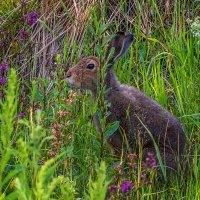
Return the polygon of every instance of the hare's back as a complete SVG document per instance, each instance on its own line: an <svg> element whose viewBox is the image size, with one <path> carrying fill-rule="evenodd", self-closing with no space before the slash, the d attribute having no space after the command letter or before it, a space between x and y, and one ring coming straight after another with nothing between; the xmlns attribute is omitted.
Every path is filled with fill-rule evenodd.
<svg viewBox="0 0 200 200"><path fill-rule="evenodd" d="M168 111L155 101L136 89L136 88L125 85L121 85L117 90L113 90L109 98L111 105L110 109L111 113L110 119L111 121L116 120L120 121L120 126L129 134L131 138L136 136L139 131L142 137L144 137L147 143L151 140L152 141L147 130L148 129L153 135L155 140L159 141L160 145L167 145L174 150L178 150L178 144L184 147L185 141L185 137L179 121Z"/></svg>

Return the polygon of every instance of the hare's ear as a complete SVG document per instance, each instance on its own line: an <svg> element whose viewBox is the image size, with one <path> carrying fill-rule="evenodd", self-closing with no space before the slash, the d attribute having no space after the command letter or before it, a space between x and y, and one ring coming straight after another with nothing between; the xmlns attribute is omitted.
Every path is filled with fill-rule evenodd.
<svg viewBox="0 0 200 200"><path fill-rule="evenodd" d="M117 32L115 36L111 41L106 53L105 60L109 59L108 63L108 67L112 67L112 66L115 62L117 60L122 56L123 56L130 46L134 38L134 35L132 34L127 34L126 36L124 32ZM112 48L114 48L114 52L110 59L109 58L111 51Z"/></svg>

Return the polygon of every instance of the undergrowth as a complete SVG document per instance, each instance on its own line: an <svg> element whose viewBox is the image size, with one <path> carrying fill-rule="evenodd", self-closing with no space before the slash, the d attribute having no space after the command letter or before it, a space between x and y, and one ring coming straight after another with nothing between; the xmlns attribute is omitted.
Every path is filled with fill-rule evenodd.
<svg viewBox="0 0 200 200"><path fill-rule="evenodd" d="M81 2L74 4L61 1L49 1L47 5L38 1L15 1L6 1L0 5L0 45L2 50L0 54L0 97L0 199L92 199L96 200L111 199L200 199L199 153L200 149L200 66L199 21L197 17L199 6L197 2L183 1L173 2L170 8L165 5L165 12L161 9L159 1L140 1L136 4L129 4L125 1L120 1L118 5L120 12L113 16L107 13L114 13L116 7L110 7L110 1L94 1L94 7L92 1L82 1L85 10L80 9ZM156 170L148 164L142 165L140 155L130 154L126 161L114 158L105 140L120 126L117 122L106 126L105 122L107 114L106 109L109 103L104 101L102 92L100 96L101 108L92 98L89 91L76 90L67 86L64 76L67 69L75 64L82 56L97 55L103 59L105 46L114 33L124 28L135 35L136 39L129 52L115 64L115 71L121 83L132 85L157 101L180 120L184 128L187 139L187 145L188 153L184 156L184 160L193 160L187 172L179 170L177 176L172 176L165 181L158 178ZM104 127L102 136L98 133L93 125L93 114L98 112ZM135 15L133 23L127 15L133 6ZM78 16L82 18L82 24L80 27ZM65 24L71 24L70 29L66 28ZM67 19L63 21L62 15Z"/></svg>

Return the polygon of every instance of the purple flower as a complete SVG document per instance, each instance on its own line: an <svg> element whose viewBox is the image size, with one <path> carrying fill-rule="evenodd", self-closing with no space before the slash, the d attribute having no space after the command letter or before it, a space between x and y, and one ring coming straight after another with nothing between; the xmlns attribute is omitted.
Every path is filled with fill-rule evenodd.
<svg viewBox="0 0 200 200"><path fill-rule="evenodd" d="M35 105L35 110L38 110L43 108L39 105Z"/></svg>
<svg viewBox="0 0 200 200"><path fill-rule="evenodd" d="M8 80L8 78L0 78L0 85L6 85Z"/></svg>
<svg viewBox="0 0 200 200"><path fill-rule="evenodd" d="M144 168L146 167L146 163L144 162L142 162L142 166L141 164L142 168Z"/></svg>
<svg viewBox="0 0 200 200"><path fill-rule="evenodd" d="M120 189L122 193L125 193L129 190L134 186L134 184L130 182L126 182L124 183L123 183Z"/></svg>
<svg viewBox="0 0 200 200"><path fill-rule="evenodd" d="M21 119L25 117L25 114L23 112L21 113L15 117L17 118L15 119Z"/></svg>
<svg viewBox="0 0 200 200"><path fill-rule="evenodd" d="M0 29L0 33L3 33L5 31L2 29Z"/></svg>
<svg viewBox="0 0 200 200"><path fill-rule="evenodd" d="M20 32L20 36L23 38L26 38L30 36L30 34L24 29Z"/></svg>
<svg viewBox="0 0 200 200"><path fill-rule="evenodd" d="M0 67L0 71L3 70L8 71L8 65L6 64L1 64Z"/></svg>
<svg viewBox="0 0 200 200"><path fill-rule="evenodd" d="M19 35L16 39L16 40L21 41L24 39L28 38L29 36L30 38L30 34L24 29L22 29L19 33Z"/></svg>
<svg viewBox="0 0 200 200"><path fill-rule="evenodd" d="M37 23L38 17L39 16L37 12L31 12L28 14L23 16L26 18L26 23L31 26L34 25L38 24Z"/></svg>
<svg viewBox="0 0 200 200"><path fill-rule="evenodd" d="M148 181L146 182L145 183L145 184L152 185L154 185L154 182Z"/></svg>
<svg viewBox="0 0 200 200"><path fill-rule="evenodd" d="M118 190L118 186L113 184L114 185L110 185L109 190L111 192L116 192Z"/></svg>

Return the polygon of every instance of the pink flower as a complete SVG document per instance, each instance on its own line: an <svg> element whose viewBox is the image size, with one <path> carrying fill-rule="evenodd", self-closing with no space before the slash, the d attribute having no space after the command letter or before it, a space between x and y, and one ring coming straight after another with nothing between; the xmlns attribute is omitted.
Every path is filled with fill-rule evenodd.
<svg viewBox="0 0 200 200"><path fill-rule="evenodd" d="M142 179L146 177L142 174L140 174L140 178Z"/></svg>
<svg viewBox="0 0 200 200"><path fill-rule="evenodd" d="M125 193L131 189L134 185L132 182L127 182L123 183L120 189L122 193Z"/></svg>

